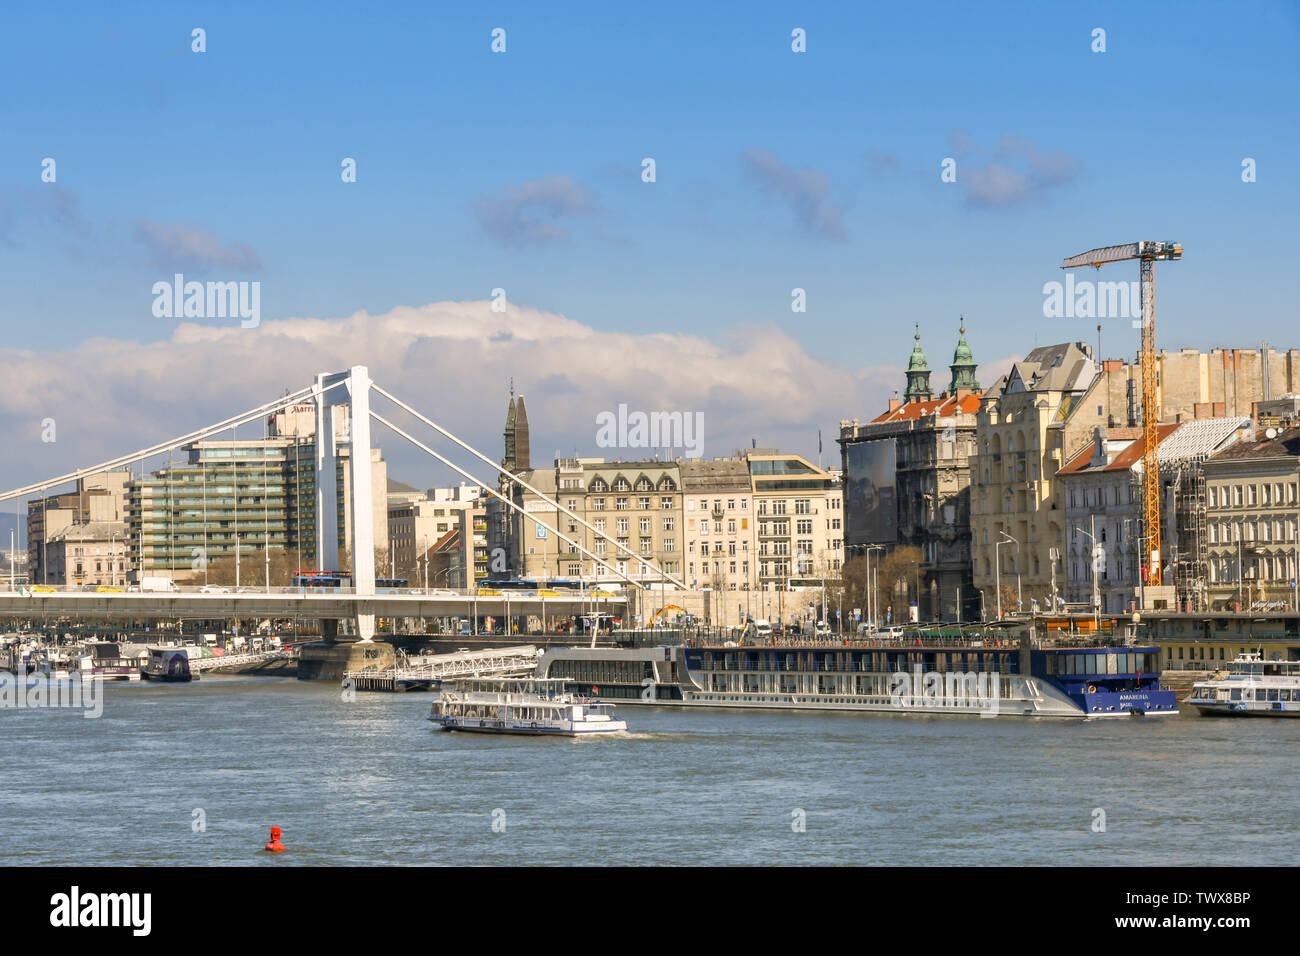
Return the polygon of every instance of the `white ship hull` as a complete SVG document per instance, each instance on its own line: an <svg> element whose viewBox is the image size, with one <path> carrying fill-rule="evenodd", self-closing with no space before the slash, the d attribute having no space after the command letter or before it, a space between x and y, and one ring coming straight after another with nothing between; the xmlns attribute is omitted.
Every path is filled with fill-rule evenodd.
<svg viewBox="0 0 1300 956"><path fill-rule="evenodd" d="M1190 699L1188 702L1204 715L1211 715L1241 717L1300 717L1300 703L1296 702L1223 701Z"/></svg>
<svg viewBox="0 0 1300 956"><path fill-rule="evenodd" d="M501 734L575 737L626 731L626 723L621 720L598 721L575 721L555 722L541 721L517 722L503 719L446 717L433 715L428 719L440 725L442 730Z"/></svg>

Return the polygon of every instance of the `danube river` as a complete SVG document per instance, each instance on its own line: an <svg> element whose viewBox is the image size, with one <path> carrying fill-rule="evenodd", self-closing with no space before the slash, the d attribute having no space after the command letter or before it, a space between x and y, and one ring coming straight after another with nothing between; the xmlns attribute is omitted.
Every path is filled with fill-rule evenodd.
<svg viewBox="0 0 1300 956"><path fill-rule="evenodd" d="M1293 864L1300 860L1300 838L1293 824L1300 807L1292 771L1300 721L1211 719L1194 716L1086 722L626 707L629 734L578 741L445 733L428 723L429 694L362 694L345 703L337 685L270 678L210 677L191 685L109 684L101 718L85 720L77 710L0 709L7 772L0 805L0 863L11 864L442 864L1084 864ZM288 852L273 857L260 850L272 825L280 825Z"/></svg>

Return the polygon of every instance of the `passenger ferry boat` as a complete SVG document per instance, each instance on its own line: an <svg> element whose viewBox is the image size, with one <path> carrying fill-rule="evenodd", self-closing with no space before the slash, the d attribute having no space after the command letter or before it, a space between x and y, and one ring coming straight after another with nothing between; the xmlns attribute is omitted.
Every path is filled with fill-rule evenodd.
<svg viewBox="0 0 1300 956"><path fill-rule="evenodd" d="M451 689L443 689L433 703L429 719L440 725L442 729L492 733L578 737L626 730L626 723L615 715L611 704L596 703L566 690L566 679L502 678L498 679L473 679L456 681Z"/></svg>
<svg viewBox="0 0 1300 956"><path fill-rule="evenodd" d="M1225 678L1195 683L1188 702L1204 715L1295 717L1300 716L1300 661L1265 661L1258 653L1245 653L1230 661L1229 674Z"/></svg>
<svg viewBox="0 0 1300 956"><path fill-rule="evenodd" d="M1033 647L1027 637L1019 640L948 642L927 646L908 645L906 639L806 646L749 646L622 648L548 648L539 661L538 677L566 680L576 693L604 701L666 705L964 715L1091 718L1178 714L1174 693L1159 684L1158 646Z"/></svg>

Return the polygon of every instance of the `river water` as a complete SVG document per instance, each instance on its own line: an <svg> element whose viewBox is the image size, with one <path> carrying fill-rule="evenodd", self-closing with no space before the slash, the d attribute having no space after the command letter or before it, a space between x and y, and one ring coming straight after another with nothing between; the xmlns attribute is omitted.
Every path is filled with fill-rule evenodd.
<svg viewBox="0 0 1300 956"><path fill-rule="evenodd" d="M106 686L102 716L89 720L73 709L0 709L6 770L0 805L0 864L661 864L1074 864L1078 865L1293 864L1300 862L1294 759L1300 720L1203 719L1187 708L1179 718L1061 721L625 707L629 733L579 741L447 733L428 723L429 694L360 694L346 703L337 684L269 678L209 676L193 685L113 684ZM274 857L261 851L271 825L280 825L288 852Z"/></svg>

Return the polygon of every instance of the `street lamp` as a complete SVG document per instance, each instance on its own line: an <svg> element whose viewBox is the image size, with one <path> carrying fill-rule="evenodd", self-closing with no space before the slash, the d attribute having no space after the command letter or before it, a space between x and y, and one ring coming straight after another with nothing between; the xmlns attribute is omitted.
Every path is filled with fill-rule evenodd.
<svg viewBox="0 0 1300 956"><path fill-rule="evenodd" d="M868 611L868 617L872 624L874 630L878 630L878 618L879 614L878 601L872 579L871 551L885 551L884 546L872 545L866 548L867 567Z"/></svg>
<svg viewBox="0 0 1300 956"><path fill-rule="evenodd" d="M1000 554L998 550L1004 543L1012 543L1016 545L1017 565L1017 607L1019 612L1023 606L1020 576L1019 545L1019 540L1000 529L999 533L1007 540L995 542L995 560L997 565L996 570L995 585L997 589L998 609L998 617L1000 621L1003 617L1000 587Z"/></svg>
<svg viewBox="0 0 1300 956"><path fill-rule="evenodd" d="M1093 590L1092 602L1094 613L1095 633L1099 633L1099 609L1100 605L1098 585L1098 570L1099 548L1095 536L1091 533L1084 531L1076 526L1075 531L1088 537L1093 542L1092 555L1092 570ZM1093 519L1093 527L1095 532L1095 515Z"/></svg>

